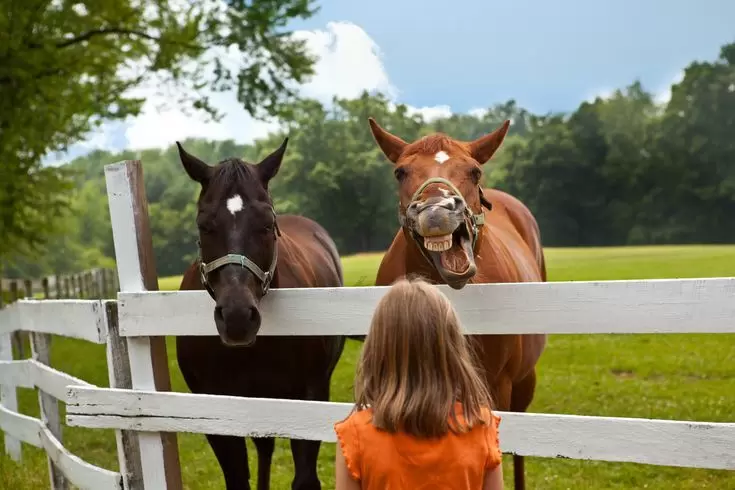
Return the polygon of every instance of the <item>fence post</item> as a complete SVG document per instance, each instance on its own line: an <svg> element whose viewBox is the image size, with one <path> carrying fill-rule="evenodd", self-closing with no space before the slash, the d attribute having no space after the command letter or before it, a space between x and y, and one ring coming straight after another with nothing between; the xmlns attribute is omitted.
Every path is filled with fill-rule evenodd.
<svg viewBox="0 0 735 490"><path fill-rule="evenodd" d="M103 268L100 271L101 293L104 299L109 299L111 295L110 296L109 286L108 273L107 269Z"/></svg>
<svg viewBox="0 0 735 490"><path fill-rule="evenodd" d="M106 345L109 382L111 388L126 389L132 389L132 382L127 339L119 336L118 310L116 301L106 301L105 306L108 330ZM116 430L119 470L123 477L124 490L138 490L144 488L141 461L141 457L138 433L126 430Z"/></svg>
<svg viewBox="0 0 735 490"><path fill-rule="evenodd" d="M11 334L12 338L11 343L13 347L15 347L16 352L19 359L23 359L25 357L24 346L22 331L16 330ZM22 294L19 290L17 281L13 280L11 283L11 303L19 300ZM11 351L11 360L13 359Z"/></svg>
<svg viewBox="0 0 735 490"><path fill-rule="evenodd" d="M142 167L140 161L127 161L105 166L105 175L119 282L121 291L138 292L158 290L158 281L152 244ZM138 432L144 489L178 490L182 488L176 433ZM132 337L128 339L128 351L133 389L171 391L165 337Z"/></svg>
<svg viewBox="0 0 735 490"><path fill-rule="evenodd" d="M61 299L62 297L62 291L61 278L58 274L54 276L54 281L55 287L56 299Z"/></svg>
<svg viewBox="0 0 735 490"><path fill-rule="evenodd" d="M2 385L0 388L0 405L11 411L18 412L17 395L17 391L16 387L8 385ZM20 462L22 457L21 442L6 433L4 439L5 452L15 461ZM10 334L0 334L0 360L5 361L13 361L13 341L14 335ZM2 288L0 286L0 309L3 308Z"/></svg>
<svg viewBox="0 0 735 490"><path fill-rule="evenodd" d="M44 298L42 299L51 299L50 294L49 282L49 278L48 277L44 277L43 279L42 277L42 285Z"/></svg>
<svg viewBox="0 0 735 490"><path fill-rule="evenodd" d="M62 428L59 413L58 401L51 395L39 389L38 391L40 410L40 418L42 422L60 443L62 440ZM50 366L50 357L51 335L42 333L30 332L32 358L38 362ZM47 456L50 482L50 488L53 490L65 490L69 488L68 483L62 472L56 466L50 457ZM43 283L47 286L47 282Z"/></svg>

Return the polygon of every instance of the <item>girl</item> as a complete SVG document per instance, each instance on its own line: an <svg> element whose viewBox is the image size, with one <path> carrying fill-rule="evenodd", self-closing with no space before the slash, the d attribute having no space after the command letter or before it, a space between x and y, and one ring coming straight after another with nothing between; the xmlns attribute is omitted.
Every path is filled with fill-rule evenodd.
<svg viewBox="0 0 735 490"><path fill-rule="evenodd" d="M457 316L447 297L437 288L419 279L409 280L403 279L396 282L378 304L364 346L355 381L355 408L347 418L334 425L338 440L335 465L336 490L456 489L503 490L502 466L497 433L500 418L491 412L492 402L483 380L476 370L468 343L462 333Z"/></svg>

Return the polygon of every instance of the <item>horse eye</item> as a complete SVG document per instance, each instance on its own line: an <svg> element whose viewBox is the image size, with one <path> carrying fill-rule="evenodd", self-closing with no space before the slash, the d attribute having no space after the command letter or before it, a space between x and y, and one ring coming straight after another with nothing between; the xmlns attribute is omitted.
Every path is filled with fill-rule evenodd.
<svg viewBox="0 0 735 490"><path fill-rule="evenodd" d="M403 167L399 167L394 170L394 174L396 178L398 181L402 181L406 176L407 175L407 171Z"/></svg>
<svg viewBox="0 0 735 490"><path fill-rule="evenodd" d="M473 167L470 173L471 178L475 184L478 184L481 178L482 174L482 170L476 167Z"/></svg>

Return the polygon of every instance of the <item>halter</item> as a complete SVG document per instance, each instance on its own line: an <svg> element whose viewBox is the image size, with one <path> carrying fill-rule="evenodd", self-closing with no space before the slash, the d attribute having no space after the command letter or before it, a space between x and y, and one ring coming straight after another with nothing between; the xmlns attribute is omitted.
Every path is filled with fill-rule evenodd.
<svg viewBox="0 0 735 490"><path fill-rule="evenodd" d="M470 209L463 195L453 183L446 179L439 177L433 177L426 180L414 193L411 198L411 203L416 202L424 190L430 185L436 183L440 183L448 186L461 201L464 206L464 211L466 223L470 231L472 243L472 250L475 251L480 228L485 222L485 217L483 212L476 214ZM405 215L399 211L399 221L402 227L409 230L415 239L415 232L406 225L406 219ZM481 204L489 210L492 208L491 203L484 198L481 187L478 186ZM427 260L431 261L422 247L418 247Z"/></svg>
<svg viewBox="0 0 735 490"><path fill-rule="evenodd" d="M257 277L261 283L263 297L267 294L276 268L278 257L278 245L276 240L272 261L268 271L264 271L254 262L244 255L236 254L228 254L218 258L206 264L202 259L200 240L197 240L199 269L201 282L212 298L216 301L214 292L207 279L208 274L217 269L229 264L235 264L247 269ZM271 207L273 213L275 232L279 238L281 233L277 223L275 210Z"/></svg>

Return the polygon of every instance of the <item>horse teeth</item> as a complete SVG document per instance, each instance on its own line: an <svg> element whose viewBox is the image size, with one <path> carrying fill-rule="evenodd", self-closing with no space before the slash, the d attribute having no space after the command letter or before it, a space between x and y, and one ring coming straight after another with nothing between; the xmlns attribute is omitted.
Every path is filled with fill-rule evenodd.
<svg viewBox="0 0 735 490"><path fill-rule="evenodd" d="M451 235L444 235L446 236L434 237L424 237L424 246L427 250L431 251L440 252L445 251L450 249L452 245L452 239Z"/></svg>

